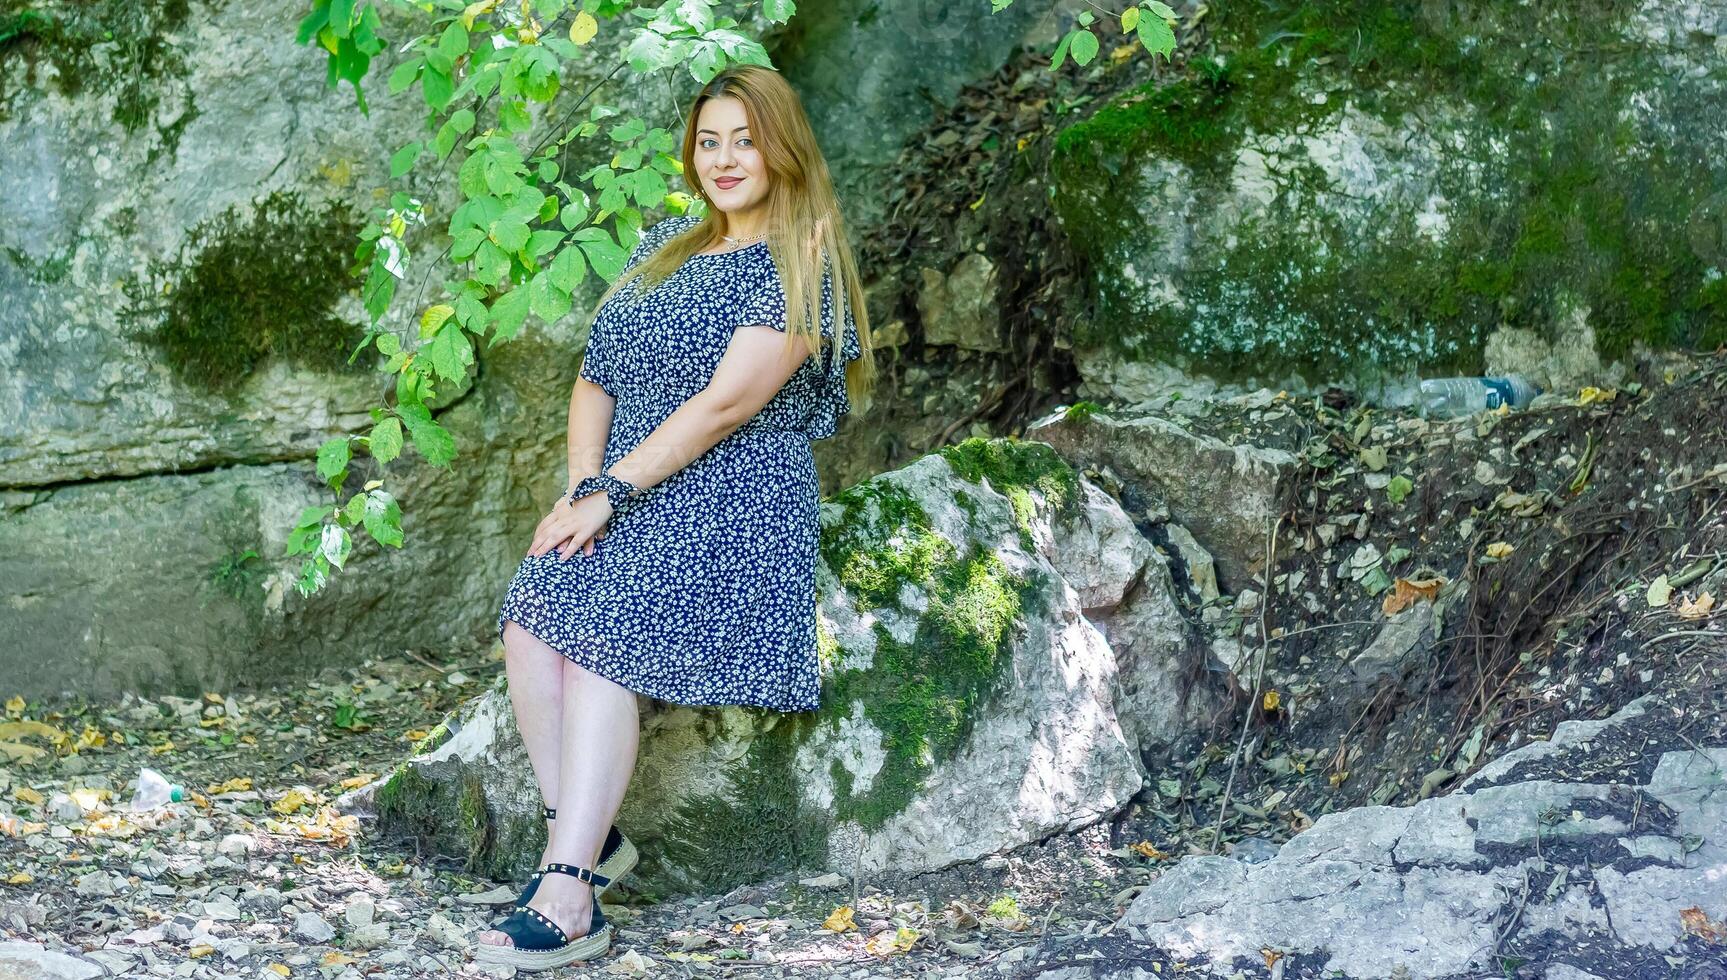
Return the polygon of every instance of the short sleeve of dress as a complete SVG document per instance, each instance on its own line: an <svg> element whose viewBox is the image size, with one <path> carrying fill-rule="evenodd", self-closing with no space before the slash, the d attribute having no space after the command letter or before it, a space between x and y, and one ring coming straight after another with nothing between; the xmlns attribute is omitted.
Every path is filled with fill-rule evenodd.
<svg viewBox="0 0 1727 980"><path fill-rule="evenodd" d="M852 410L845 384L845 366L861 356L861 346L856 333L855 318L849 303L839 303L842 314L843 338L839 346L840 358L833 358L834 316L835 301L831 269L822 276L821 333L825 340L820 377L811 385L807 396L811 402L805 432L812 439L828 438L836 432L840 417ZM737 325L766 325L781 331L788 329L787 302L781 281L771 262L763 262L765 276L752 285L741 309Z"/></svg>
<svg viewBox="0 0 1727 980"><path fill-rule="evenodd" d="M615 373L613 369L615 340L612 335L615 328L608 310L602 310L593 323L586 349L578 376L599 385L609 394L616 396ZM683 215L665 218L644 229L637 243L626 261L625 272L635 267L673 236L698 222L699 218Z"/></svg>

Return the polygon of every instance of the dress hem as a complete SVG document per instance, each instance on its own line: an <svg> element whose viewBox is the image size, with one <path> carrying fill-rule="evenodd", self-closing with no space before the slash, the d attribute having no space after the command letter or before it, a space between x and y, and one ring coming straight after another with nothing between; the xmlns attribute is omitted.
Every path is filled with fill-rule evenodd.
<svg viewBox="0 0 1727 980"><path fill-rule="evenodd" d="M505 613L499 620L498 635L501 643L505 623L514 622L525 631L566 659L637 694L672 704L691 707L757 707L784 713L800 713L820 710L822 704L789 706L750 701L696 702L669 696L663 693L655 693L659 688L648 690L632 681L628 683L624 680L583 660L572 652L562 649L547 639L529 623L524 622L513 613Z"/></svg>

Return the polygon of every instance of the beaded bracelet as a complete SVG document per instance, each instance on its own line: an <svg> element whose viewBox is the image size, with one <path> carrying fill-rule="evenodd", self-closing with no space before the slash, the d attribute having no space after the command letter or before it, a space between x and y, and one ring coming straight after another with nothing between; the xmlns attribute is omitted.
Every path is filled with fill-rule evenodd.
<svg viewBox="0 0 1727 980"><path fill-rule="evenodd" d="M575 501L592 493L603 491L612 507L614 517L627 512L640 504L646 498L646 492L611 473L602 473L585 477L577 483L567 497L573 506Z"/></svg>

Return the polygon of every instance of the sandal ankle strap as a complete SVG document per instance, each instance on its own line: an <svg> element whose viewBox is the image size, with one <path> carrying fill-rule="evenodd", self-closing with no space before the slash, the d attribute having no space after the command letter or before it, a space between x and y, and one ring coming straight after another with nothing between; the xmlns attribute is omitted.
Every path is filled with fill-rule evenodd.
<svg viewBox="0 0 1727 980"><path fill-rule="evenodd" d="M548 806L542 806L543 818L549 820L554 820L556 817L556 809Z"/></svg>
<svg viewBox="0 0 1727 980"><path fill-rule="evenodd" d="M603 889L611 883L611 879L590 869L566 863L553 862L543 866L538 870L542 873L552 872L567 874L591 883L597 891Z"/></svg>

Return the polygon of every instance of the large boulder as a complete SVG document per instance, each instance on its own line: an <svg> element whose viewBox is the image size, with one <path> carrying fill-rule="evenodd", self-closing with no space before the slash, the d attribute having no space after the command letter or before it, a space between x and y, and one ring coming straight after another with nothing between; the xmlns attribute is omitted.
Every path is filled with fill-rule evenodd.
<svg viewBox="0 0 1727 980"><path fill-rule="evenodd" d="M1170 956L1205 963L1220 976L1282 958L1284 977L1476 977L1514 961L1553 976L1665 976L1699 946L1698 929L1716 929L1727 908L1727 746L1686 744L1681 716L1647 696L1601 722L1562 722L1552 739L1510 752L1465 781L1457 792L1406 807L1369 806L1326 814L1262 865L1209 856L1186 858L1140 892L1120 921L1131 934Z"/></svg>
<svg viewBox="0 0 1727 980"><path fill-rule="evenodd" d="M695 708L642 699L642 737L637 771L617 823L643 847L642 880L655 890L722 889L784 872L932 870L1104 819L1121 808L1145 783L1137 732L1170 733L1181 727L1185 704L1141 697L1132 703L1164 714L1123 719L1117 707L1125 692L1116 653L1087 613L1122 609L1130 594L1169 588L1168 578L1143 573L1156 564L1116 505L1038 442L974 439L848 489L822 505L822 560L818 573L823 695L819 712L784 714L752 708ZM497 875L518 874L538 856L539 796L501 686L464 707L425 749L350 802L369 802L385 822L421 833ZM1135 658L1133 686L1183 690L1197 652L1186 645ZM1107 563L1071 557L1100 541L1118 544L1131 560Z"/></svg>

